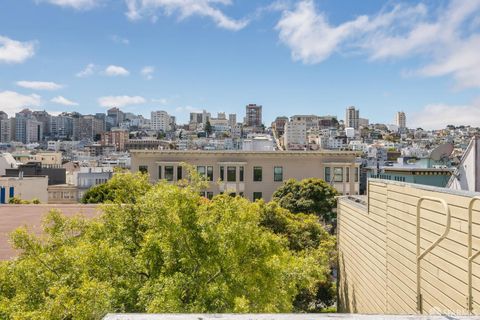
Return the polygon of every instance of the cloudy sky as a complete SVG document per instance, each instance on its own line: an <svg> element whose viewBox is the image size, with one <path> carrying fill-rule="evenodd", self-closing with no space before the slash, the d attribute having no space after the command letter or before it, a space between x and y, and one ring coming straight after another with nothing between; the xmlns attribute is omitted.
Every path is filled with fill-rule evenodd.
<svg viewBox="0 0 480 320"><path fill-rule="evenodd" d="M345 106L354 105L360 109L361 116L376 122L392 123L395 111L406 111L409 125L429 128L442 127L448 124L468 124L480 126L480 0L379 1L337 0L81 0L2 0L0 4L0 109L12 115L21 108L44 109L54 112L76 110L83 113L101 112L112 106L120 106L123 110L148 115L151 110L165 110L185 121L190 111L203 109L238 113L241 119L246 103L256 103L264 105L264 119L268 124L276 115L311 114L334 114L343 120Z"/></svg>

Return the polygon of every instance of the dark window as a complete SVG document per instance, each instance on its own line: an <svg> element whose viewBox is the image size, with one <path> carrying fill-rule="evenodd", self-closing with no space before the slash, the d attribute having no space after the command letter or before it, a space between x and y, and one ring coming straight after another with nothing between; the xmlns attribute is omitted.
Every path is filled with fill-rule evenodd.
<svg viewBox="0 0 480 320"><path fill-rule="evenodd" d="M144 174L148 173L148 166L144 165L140 165L139 167L139 171L142 173L146 173Z"/></svg>
<svg viewBox="0 0 480 320"><path fill-rule="evenodd" d="M158 178L159 180L162 179L162 166L159 166L158 169Z"/></svg>
<svg viewBox="0 0 480 320"><path fill-rule="evenodd" d="M230 182L235 182L236 180L236 167L232 166L228 166L227 169L227 181Z"/></svg>
<svg viewBox="0 0 480 320"><path fill-rule="evenodd" d="M242 182L244 181L244 168L245 167L241 166L239 168L239 181Z"/></svg>
<svg viewBox="0 0 480 320"><path fill-rule="evenodd" d="M279 182L283 181L283 167L274 167L274 181Z"/></svg>
<svg viewBox="0 0 480 320"><path fill-rule="evenodd" d="M343 182L343 168L339 167L335 167L334 170L334 182Z"/></svg>
<svg viewBox="0 0 480 320"><path fill-rule="evenodd" d="M331 168L329 167L325 167L325 181L329 183L331 182Z"/></svg>
<svg viewBox="0 0 480 320"><path fill-rule="evenodd" d="M244 197L244 192L239 192L239 196L241 197Z"/></svg>
<svg viewBox="0 0 480 320"><path fill-rule="evenodd" d="M232 193L230 193L229 196L232 197L236 197L236 193L234 192Z"/></svg>
<svg viewBox="0 0 480 320"><path fill-rule="evenodd" d="M346 178L345 176L346 182L350 182L350 168L348 167L346 167Z"/></svg>
<svg viewBox="0 0 480 320"><path fill-rule="evenodd" d="M174 177L174 167L172 166L165 166L165 171L164 176L165 174L165 179L168 181L173 181Z"/></svg>
<svg viewBox="0 0 480 320"><path fill-rule="evenodd" d="M354 182L358 182L359 180L359 169L357 166L355 169L355 176L354 180L355 178Z"/></svg>
<svg viewBox="0 0 480 320"><path fill-rule="evenodd" d="M257 201L256 200L262 199L262 192L253 192L253 201Z"/></svg>
<svg viewBox="0 0 480 320"><path fill-rule="evenodd" d="M220 181L224 181L224 167L222 166L220 166Z"/></svg>
<svg viewBox="0 0 480 320"><path fill-rule="evenodd" d="M199 193L201 197L206 197L206 192L204 191L202 191Z"/></svg>
<svg viewBox="0 0 480 320"><path fill-rule="evenodd" d="M207 192L207 198L211 200L213 197L213 192Z"/></svg>
<svg viewBox="0 0 480 320"><path fill-rule="evenodd" d="M262 167L254 167L253 172L253 181L262 181Z"/></svg>
<svg viewBox="0 0 480 320"><path fill-rule="evenodd" d="M204 166L197 166L197 171L199 175L203 177L204 175L205 177L206 171L206 167Z"/></svg>
<svg viewBox="0 0 480 320"><path fill-rule="evenodd" d="M182 168L183 167L179 166L177 168L177 180L181 180L183 177L182 172L183 174L182 169Z"/></svg>
<svg viewBox="0 0 480 320"><path fill-rule="evenodd" d="M207 169L207 177L208 181L213 181L213 166L208 166Z"/></svg>

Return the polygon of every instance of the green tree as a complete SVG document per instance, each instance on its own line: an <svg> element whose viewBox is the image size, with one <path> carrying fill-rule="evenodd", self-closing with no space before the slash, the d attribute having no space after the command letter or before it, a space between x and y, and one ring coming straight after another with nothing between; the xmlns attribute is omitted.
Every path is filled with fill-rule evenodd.
<svg viewBox="0 0 480 320"><path fill-rule="evenodd" d="M147 174L137 173L133 174L129 172L116 172L110 180L105 183L94 186L87 190L80 201L86 204L94 204L111 202L124 203L135 203L137 198L145 194L151 187L148 176Z"/></svg>
<svg viewBox="0 0 480 320"><path fill-rule="evenodd" d="M254 203L240 197L218 196L211 201L200 196L199 191L206 185L200 176L192 174L181 186L163 182L145 187L145 175L117 175L106 184L115 189L110 193L107 189L108 203L102 206L104 213L96 219L67 218L56 212L50 213L44 224L44 236L40 238L29 233L23 228L12 234L12 243L21 253L18 259L0 263L0 319L99 319L108 312L289 312L295 310L295 302L300 292L314 292L318 283L326 280L329 268L328 246L320 244L329 241L327 235L312 221L288 215L286 211L274 204L266 205L261 201ZM303 234L309 229L315 237L287 236L298 231ZM128 183L121 188L117 187L118 183Z"/></svg>
<svg viewBox="0 0 480 320"><path fill-rule="evenodd" d="M292 179L287 181L278 189L273 194L272 199L277 202L282 207L294 213L300 213L315 214L326 223L334 223L336 218L336 214L333 209L336 208L336 197L338 193L335 188L334 188L324 181L317 178L309 178L299 181Z"/></svg>
<svg viewBox="0 0 480 320"><path fill-rule="evenodd" d="M207 120L205 124L205 131L207 135L208 138L211 134L212 134L213 130L209 120Z"/></svg>

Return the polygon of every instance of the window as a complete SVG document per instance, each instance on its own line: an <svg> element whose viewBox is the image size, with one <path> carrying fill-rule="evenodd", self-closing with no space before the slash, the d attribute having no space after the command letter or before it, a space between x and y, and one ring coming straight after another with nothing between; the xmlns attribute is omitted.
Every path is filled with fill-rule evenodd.
<svg viewBox="0 0 480 320"><path fill-rule="evenodd" d="M241 197L244 197L244 192L239 192L239 196Z"/></svg>
<svg viewBox="0 0 480 320"><path fill-rule="evenodd" d="M325 167L325 181L329 183L331 182L331 168L329 167Z"/></svg>
<svg viewBox="0 0 480 320"><path fill-rule="evenodd" d="M253 201L254 201L262 199L262 192L253 192Z"/></svg>
<svg viewBox="0 0 480 320"><path fill-rule="evenodd" d="M213 199L213 192L207 192L207 197L209 200Z"/></svg>
<svg viewBox="0 0 480 320"><path fill-rule="evenodd" d="M144 165L140 165L139 168L139 170L140 172L145 174L148 173L148 166Z"/></svg>
<svg viewBox="0 0 480 320"><path fill-rule="evenodd" d="M197 166L197 172L200 176L204 177L202 176L205 176L206 172L206 167L204 166Z"/></svg>
<svg viewBox="0 0 480 320"><path fill-rule="evenodd" d="M199 193L201 197L206 197L206 192L204 191L202 191Z"/></svg>
<svg viewBox="0 0 480 320"><path fill-rule="evenodd" d="M279 182L283 181L283 167L274 167L274 181Z"/></svg>
<svg viewBox="0 0 480 320"><path fill-rule="evenodd" d="M161 180L162 178L162 166L159 166L158 169L158 179Z"/></svg>
<svg viewBox="0 0 480 320"><path fill-rule="evenodd" d="M177 180L181 180L183 177L182 167L180 166L178 166L177 169Z"/></svg>
<svg viewBox="0 0 480 320"><path fill-rule="evenodd" d="M207 169L207 177L208 181L213 181L213 166L208 166Z"/></svg>
<svg viewBox="0 0 480 320"><path fill-rule="evenodd" d="M224 166L220 166L220 181L224 181Z"/></svg>
<svg viewBox="0 0 480 320"><path fill-rule="evenodd" d="M350 168L348 167L346 167L346 175L345 179L347 179L344 181L349 182L350 182Z"/></svg>
<svg viewBox="0 0 480 320"><path fill-rule="evenodd" d="M165 174L165 179L168 181L173 181L174 177L174 167L172 166L165 166L165 171L164 176Z"/></svg>
<svg viewBox="0 0 480 320"><path fill-rule="evenodd" d="M228 166L227 169L227 181L230 182L235 182L236 180L236 167L232 166Z"/></svg>
<svg viewBox="0 0 480 320"><path fill-rule="evenodd" d="M359 180L359 169L357 166L355 169L355 173L354 182L358 182Z"/></svg>
<svg viewBox="0 0 480 320"><path fill-rule="evenodd" d="M262 181L262 167L254 167L253 172L253 181L260 182L258 181Z"/></svg>
<svg viewBox="0 0 480 320"><path fill-rule="evenodd" d="M245 167L241 166L239 168L239 181L242 182L244 181L244 168Z"/></svg>
<svg viewBox="0 0 480 320"><path fill-rule="evenodd" d="M334 170L334 182L343 182L343 168L339 167L335 167Z"/></svg>
<svg viewBox="0 0 480 320"><path fill-rule="evenodd" d="M236 197L236 193L234 192L228 194L230 195L228 196L232 197Z"/></svg>

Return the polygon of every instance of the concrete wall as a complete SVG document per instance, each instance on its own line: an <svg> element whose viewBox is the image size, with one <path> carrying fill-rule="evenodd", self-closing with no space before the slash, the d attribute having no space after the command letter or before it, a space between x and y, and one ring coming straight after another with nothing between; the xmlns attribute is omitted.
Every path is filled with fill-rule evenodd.
<svg viewBox="0 0 480 320"><path fill-rule="evenodd" d="M0 186L6 188L6 201L8 204L9 196L9 188L12 187L14 188L14 196L23 200L29 200L38 199L42 203L48 203L48 178L49 177L45 176L37 177L26 177L22 178L12 177L0 177Z"/></svg>
<svg viewBox="0 0 480 320"><path fill-rule="evenodd" d="M355 162L356 152L288 152L246 152L226 151L222 152L204 151L132 151L132 172L138 172L140 166L147 168L152 182L158 181L159 175L159 167L174 166L174 182L176 178L176 168L184 162L194 166L213 166L213 180L208 191L217 194L224 191L230 193L231 189L238 194L242 192L246 198L253 200L253 192L261 192L265 200L269 201L273 193L282 185L284 181L274 181L274 167L278 166L283 168L283 180L294 178L298 180L313 177L325 179L325 167L331 167L331 183L341 194L359 194L359 182L355 180L355 169L360 165ZM222 165L226 171L227 166L233 166L237 168L237 182L218 184ZM343 168L343 182L333 182L334 168ZM253 175L254 167L262 167L262 181L253 181ZM244 167L244 181L239 181L239 167ZM347 168L349 168L350 178L346 179ZM166 176L162 173L162 180ZM225 180L227 175L225 171Z"/></svg>
<svg viewBox="0 0 480 320"><path fill-rule="evenodd" d="M339 312L402 314L413 314L417 313L416 230L416 203L421 196L429 196L446 200L451 211L451 229L446 238L424 258L421 264L421 288L424 313L437 313L467 314L467 259L468 205L474 193L456 192L446 189L379 180L370 180L366 204L357 203L347 198L343 198L339 201L338 216L339 282ZM422 205L421 216L421 247L422 251L437 239L445 229L446 216L441 205L426 200ZM475 314L480 314L480 257L473 265L473 309ZM480 202L475 205L473 224L473 252L480 250Z"/></svg>

